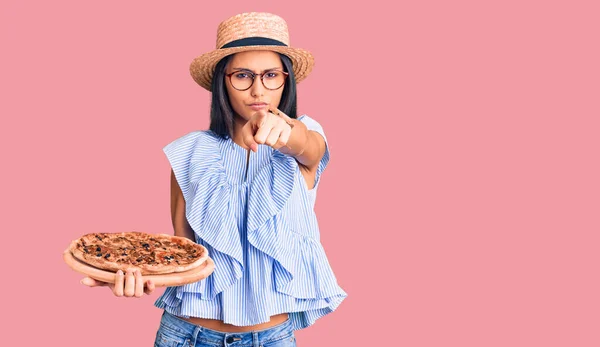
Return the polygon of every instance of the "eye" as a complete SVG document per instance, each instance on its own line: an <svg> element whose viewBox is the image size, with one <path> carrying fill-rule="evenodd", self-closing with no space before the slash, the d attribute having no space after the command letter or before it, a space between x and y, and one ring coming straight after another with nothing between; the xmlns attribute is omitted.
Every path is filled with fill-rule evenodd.
<svg viewBox="0 0 600 347"><path fill-rule="evenodd" d="M270 79L277 78L280 74L279 72L275 71L271 72L269 72L265 74L265 77Z"/></svg>
<svg viewBox="0 0 600 347"><path fill-rule="evenodd" d="M245 72L238 72L240 73L235 73L233 76L238 79L246 79L250 78L249 74Z"/></svg>

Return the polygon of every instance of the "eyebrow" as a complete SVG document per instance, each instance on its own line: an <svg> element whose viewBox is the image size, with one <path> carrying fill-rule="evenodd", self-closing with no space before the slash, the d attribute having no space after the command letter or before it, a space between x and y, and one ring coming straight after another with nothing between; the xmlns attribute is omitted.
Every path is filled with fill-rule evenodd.
<svg viewBox="0 0 600 347"><path fill-rule="evenodd" d="M247 68L233 68L233 70L239 70L251 72L256 74L255 72ZM261 72L265 73L263 72L273 70L280 69L284 69L281 67L276 67L272 68L266 69Z"/></svg>

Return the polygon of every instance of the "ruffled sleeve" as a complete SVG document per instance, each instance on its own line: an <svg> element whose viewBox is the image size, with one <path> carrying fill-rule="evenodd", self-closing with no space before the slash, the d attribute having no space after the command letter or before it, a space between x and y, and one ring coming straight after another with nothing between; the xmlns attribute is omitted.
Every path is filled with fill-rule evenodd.
<svg viewBox="0 0 600 347"><path fill-rule="evenodd" d="M198 282L182 286L180 291L199 294L199 298L203 300L211 300L219 293L231 285L243 275L243 253L237 224L230 210L231 191L221 159L218 144L219 139L211 133L203 131L198 131L187 134L165 146L163 150L169 161L182 192L186 203L186 217L195 234L197 242L207 247L210 256L215 262L215 270L209 277Z"/></svg>
<svg viewBox="0 0 600 347"><path fill-rule="evenodd" d="M302 115L297 119L306 125L308 129L314 131L318 133L322 136L325 141L326 149L323 157L321 160L317 169L314 188L317 188L320 181L321 174L322 174L330 160L330 152L328 143L327 138L324 131L322 126L315 120L306 115Z"/></svg>

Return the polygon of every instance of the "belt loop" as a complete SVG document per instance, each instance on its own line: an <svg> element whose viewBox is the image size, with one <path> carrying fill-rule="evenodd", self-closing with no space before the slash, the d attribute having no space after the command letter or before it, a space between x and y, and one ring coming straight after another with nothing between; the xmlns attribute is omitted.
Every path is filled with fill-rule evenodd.
<svg viewBox="0 0 600 347"><path fill-rule="evenodd" d="M259 332L252 332L252 335L253 347L263 347L260 344L258 333Z"/></svg>
<svg viewBox="0 0 600 347"><path fill-rule="evenodd" d="M197 325L196 326L192 334L192 346L196 346L197 342L198 335L199 335L202 330L202 327Z"/></svg>

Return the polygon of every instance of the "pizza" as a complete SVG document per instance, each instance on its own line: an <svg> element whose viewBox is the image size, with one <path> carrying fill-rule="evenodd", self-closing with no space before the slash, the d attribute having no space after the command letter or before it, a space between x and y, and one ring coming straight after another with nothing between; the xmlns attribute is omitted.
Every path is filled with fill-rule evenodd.
<svg viewBox="0 0 600 347"><path fill-rule="evenodd" d="M94 267L115 272L119 270L125 271L130 268L140 268L142 275L181 272L193 269L201 265L208 258L207 249L187 238L163 234L151 234L140 232L123 232L121 233L89 233L73 241L69 246L69 250L76 259Z"/></svg>

